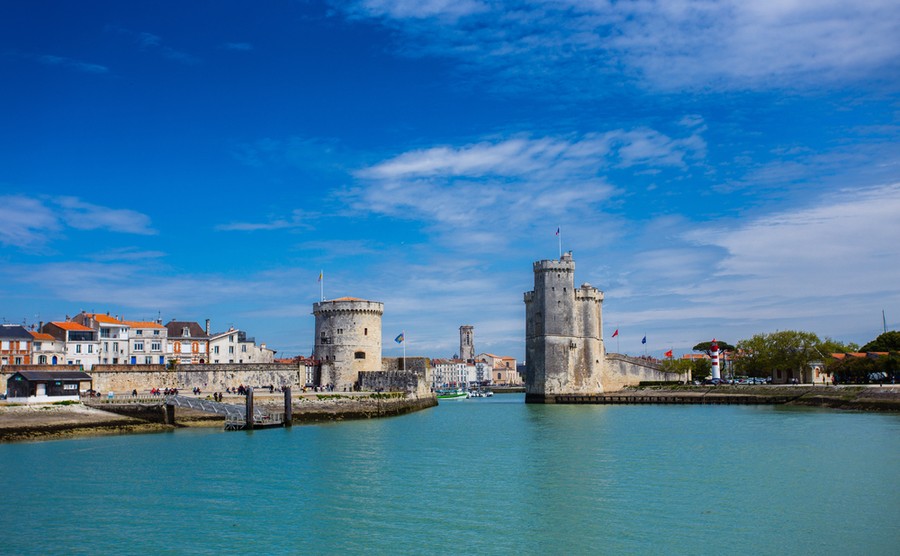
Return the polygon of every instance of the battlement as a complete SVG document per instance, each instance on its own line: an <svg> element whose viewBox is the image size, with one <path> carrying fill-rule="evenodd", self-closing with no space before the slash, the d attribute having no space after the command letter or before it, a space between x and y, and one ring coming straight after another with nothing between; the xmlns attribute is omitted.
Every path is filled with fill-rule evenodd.
<svg viewBox="0 0 900 556"><path fill-rule="evenodd" d="M540 272L567 272L574 273L575 265L571 252L567 252L562 255L559 260L544 260L533 262L533 269L535 273Z"/></svg>
<svg viewBox="0 0 900 556"><path fill-rule="evenodd" d="M534 291L529 291L524 293L524 301L527 303L533 302L534 298Z"/></svg>
<svg viewBox="0 0 900 556"><path fill-rule="evenodd" d="M579 288L575 290L575 296L576 300L597 300L601 301L605 298L603 292L587 283L585 283Z"/></svg>
<svg viewBox="0 0 900 556"><path fill-rule="evenodd" d="M381 302L370 301L354 298L340 298L338 299L325 301L314 303L313 308L313 314L352 313L366 313L370 314L383 315L385 305Z"/></svg>

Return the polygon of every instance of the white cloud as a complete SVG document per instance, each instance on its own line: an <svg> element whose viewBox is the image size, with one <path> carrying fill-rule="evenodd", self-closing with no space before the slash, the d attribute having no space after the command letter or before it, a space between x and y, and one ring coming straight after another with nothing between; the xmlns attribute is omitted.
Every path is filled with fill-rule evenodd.
<svg viewBox="0 0 900 556"><path fill-rule="evenodd" d="M37 55L32 57L44 65L61 66L73 70L88 73L100 74L109 72L109 68L103 65L85 62L65 57L50 55Z"/></svg>
<svg viewBox="0 0 900 556"><path fill-rule="evenodd" d="M0 220L3 224L0 228L0 241L5 245L27 248L44 244L47 240L46 234L59 230L61 226L53 210L46 206L40 200L21 196L0 196Z"/></svg>
<svg viewBox="0 0 900 556"><path fill-rule="evenodd" d="M274 218L266 222L235 222L216 226L216 230L227 231L260 231L305 228L307 229L312 228L308 221L315 216L300 209L296 209L286 218Z"/></svg>
<svg viewBox="0 0 900 556"><path fill-rule="evenodd" d="M739 0L647 0L631 2L586 2L575 0L540 0L496 3L466 2L410 2L406 0L363 0L344 7L356 15L376 17L405 31L413 43L403 47L410 55L430 54L455 57L490 68L501 85L511 76L545 82L548 74L566 77L551 81L556 85L572 83L582 87L604 73L624 74L659 89L734 89L809 86L822 83L840 84L851 79L884 76L896 87L900 30L900 5L889 0L864 0L850 3L839 0L812 2L773 0L746 2Z"/></svg>
<svg viewBox="0 0 900 556"><path fill-rule="evenodd" d="M40 247L48 242L49 238L67 227L79 230L102 230L143 235L151 235L156 233L150 225L150 218L142 213L127 209L114 209L84 202L75 197L33 198L22 196L2 196L0 200L0 218L5 223L0 229L0 242L5 244L22 248Z"/></svg>

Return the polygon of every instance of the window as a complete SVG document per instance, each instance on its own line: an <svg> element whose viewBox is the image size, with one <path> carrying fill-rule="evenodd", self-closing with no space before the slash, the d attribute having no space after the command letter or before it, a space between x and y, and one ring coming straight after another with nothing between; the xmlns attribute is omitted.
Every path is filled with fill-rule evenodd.
<svg viewBox="0 0 900 556"><path fill-rule="evenodd" d="M234 346L228 346L228 352L229 354L233 354L234 352Z"/></svg>
<svg viewBox="0 0 900 556"><path fill-rule="evenodd" d="M143 335L143 330L136 330L135 333L138 337L139 336Z"/></svg>
<svg viewBox="0 0 900 556"><path fill-rule="evenodd" d="M343 333L343 329L339 328L338 330L337 328L337 334L341 334Z"/></svg>
<svg viewBox="0 0 900 556"><path fill-rule="evenodd" d="M364 328L364 335L366 335L367 337L368 329L366 328Z"/></svg>
<svg viewBox="0 0 900 556"><path fill-rule="evenodd" d="M245 344L241 346L241 351L245 353L247 352L247 345Z"/></svg>
<svg viewBox="0 0 900 556"><path fill-rule="evenodd" d="M152 364L152 356L145 356L144 359L144 364L148 364L146 365Z"/></svg>
<svg viewBox="0 0 900 556"><path fill-rule="evenodd" d="M76 344L76 353L81 353L82 351L82 346L80 344Z"/></svg>
<svg viewBox="0 0 900 556"><path fill-rule="evenodd" d="M219 354L219 346L214 346L213 351L214 354Z"/></svg>
<svg viewBox="0 0 900 556"><path fill-rule="evenodd" d="M34 342L34 350L36 351L40 351L42 348L42 343L40 342Z"/></svg>
<svg viewBox="0 0 900 556"><path fill-rule="evenodd" d="M93 353L93 346L94 345L90 344L86 347L88 348L87 351L89 353Z"/></svg>
<svg viewBox="0 0 900 556"><path fill-rule="evenodd" d="M159 336L159 330L154 330L153 333L154 336Z"/></svg>
<svg viewBox="0 0 900 556"><path fill-rule="evenodd" d="M357 351L354 355L355 359L364 359L367 357L366 356L365 352L361 351Z"/></svg>
<svg viewBox="0 0 900 556"><path fill-rule="evenodd" d="M233 343L235 339L234 336L235 335L230 335L229 338L229 342L232 342Z"/></svg>
<svg viewBox="0 0 900 556"><path fill-rule="evenodd" d="M134 347L135 351L144 351L144 345L143 341L138 341L134 343Z"/></svg>
<svg viewBox="0 0 900 556"><path fill-rule="evenodd" d="M155 341L151 343L151 351L161 351L161 342L157 341Z"/></svg>
<svg viewBox="0 0 900 556"><path fill-rule="evenodd" d="M117 353L118 351L118 342L113 342L113 351Z"/></svg>

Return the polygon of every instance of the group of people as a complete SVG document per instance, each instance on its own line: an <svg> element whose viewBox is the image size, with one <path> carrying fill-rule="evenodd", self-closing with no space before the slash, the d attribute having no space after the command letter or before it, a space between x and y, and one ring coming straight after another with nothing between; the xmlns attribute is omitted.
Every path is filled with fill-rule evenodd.
<svg viewBox="0 0 900 556"><path fill-rule="evenodd" d="M170 395L178 395L178 388L168 388L168 387L162 390L158 388L154 388L150 390L150 394L154 396L158 396L163 395L167 396ZM133 394L136 395L136 390Z"/></svg>

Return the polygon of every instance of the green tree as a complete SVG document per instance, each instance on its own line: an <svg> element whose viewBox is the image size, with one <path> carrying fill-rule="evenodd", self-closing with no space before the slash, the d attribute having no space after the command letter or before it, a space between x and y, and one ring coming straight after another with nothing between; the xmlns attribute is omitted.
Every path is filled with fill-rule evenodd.
<svg viewBox="0 0 900 556"><path fill-rule="evenodd" d="M662 369L668 372L675 372L683 374L690 371L692 379L699 380L707 378L711 373L711 362L707 359L698 359L694 360L688 359L667 359L660 362Z"/></svg>
<svg viewBox="0 0 900 556"><path fill-rule="evenodd" d="M860 348L860 351L867 352L896 352L900 351L900 331L887 331L878 336L876 339L866 344Z"/></svg>
<svg viewBox="0 0 900 556"><path fill-rule="evenodd" d="M851 342L846 344L834 339L825 337L817 348L826 356L827 356L833 353L847 353L858 352L860 348L857 344Z"/></svg>
<svg viewBox="0 0 900 556"><path fill-rule="evenodd" d="M692 348L693 351L697 351L706 353L710 358L712 353L711 348L713 342L709 341L699 343ZM726 342L717 340L716 342L720 351L729 351L733 352L736 347L731 345Z"/></svg>
<svg viewBox="0 0 900 556"><path fill-rule="evenodd" d="M777 371L781 371L786 379L796 378L802 382L808 381L812 361L823 361L825 357L819 348L821 342L814 333L788 330L765 334L758 334L747 340L742 340L737 344L736 361L741 372L751 376L777 376Z"/></svg>

